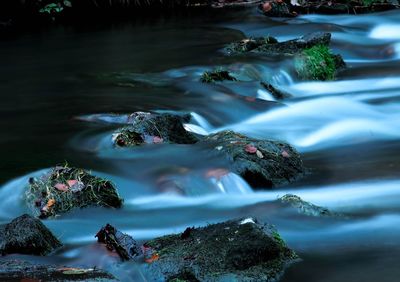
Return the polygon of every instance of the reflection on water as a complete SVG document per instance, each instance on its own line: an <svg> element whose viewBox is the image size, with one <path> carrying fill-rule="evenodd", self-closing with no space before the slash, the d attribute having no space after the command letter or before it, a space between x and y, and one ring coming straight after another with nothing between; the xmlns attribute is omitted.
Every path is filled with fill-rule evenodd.
<svg viewBox="0 0 400 282"><path fill-rule="evenodd" d="M302 257L304 261L289 269L283 281L395 281L398 276L400 207L399 153L400 95L400 39L398 31L400 14L396 11L378 15L346 16L324 16L312 15L286 20L272 20L250 11L239 12L232 17L172 19L143 24L129 24L83 29L57 28L0 42L0 77L1 113L0 151L2 158L0 177L4 182L19 175L26 175L4 184L0 190L0 219L3 223L27 211L21 200L28 178L42 174L45 170L36 171L67 160L74 165L104 172L93 172L115 182L126 203L121 210L94 208L77 210L45 223L65 244L64 248L48 258L23 257L36 261L50 261L73 266L104 267L124 281L146 281L139 265L131 262L121 264L102 247L94 243L94 235L101 226L109 222L140 240L182 231L188 226L201 225L231 218L252 215L276 225L283 237ZM163 144L116 150L111 143L110 134L127 120L128 114L136 111L169 111L192 114L192 120L185 128L203 135L223 129L232 129L259 138L284 139L298 148L311 172L301 182L273 191L253 191L239 175L226 172L226 161L208 153L208 149L197 146ZM300 36L309 31L322 31L333 32L333 50L343 55L349 67L335 82L299 82L291 73L287 59L262 57L224 57L219 51L225 43L247 36L271 35L283 40ZM287 193L297 194L306 200L346 214L347 218L309 218L278 203L275 199ZM199 82L200 73L222 65L238 76L240 82L205 85ZM263 80L273 82L276 87L290 94L291 98L278 102L258 83Z"/></svg>

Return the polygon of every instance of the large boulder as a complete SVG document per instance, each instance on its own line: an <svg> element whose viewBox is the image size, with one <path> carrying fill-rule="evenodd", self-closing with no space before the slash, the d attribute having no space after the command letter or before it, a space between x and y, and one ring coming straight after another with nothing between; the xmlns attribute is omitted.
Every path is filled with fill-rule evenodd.
<svg viewBox="0 0 400 282"><path fill-rule="evenodd" d="M185 130L183 123L187 122L191 119L190 115L180 116L167 113L160 114L154 113L137 112L130 115L129 125L118 130L114 133L112 139L115 145L121 147L129 147L136 146L148 143L164 143L187 144L192 144L197 142L198 138L193 134Z"/></svg>
<svg viewBox="0 0 400 282"><path fill-rule="evenodd" d="M233 220L200 228L187 228L183 233L161 237L147 242L143 246L145 252L153 254L146 260L145 271L152 281L276 281L282 274L286 266L295 261L298 257L285 243L275 229L270 225L258 223L256 219L248 218L247 219Z"/></svg>
<svg viewBox="0 0 400 282"><path fill-rule="evenodd" d="M39 255L43 256L46 255L62 245L61 243L41 221L26 214L16 218L9 223L2 226L0 226L0 252L2 255L18 253L20 254Z"/></svg>
<svg viewBox="0 0 400 282"><path fill-rule="evenodd" d="M110 274L96 268L92 268L88 269L84 268L76 268L53 265L33 264L27 261L15 260L6 260L4 261L0 261L0 281L98 281L96 282L105 281L119 281Z"/></svg>
<svg viewBox="0 0 400 282"><path fill-rule="evenodd" d="M92 175L84 169L70 167L66 165L56 167L38 179L31 178L25 196L26 202L31 209L33 214L42 218L53 217L69 211L75 208L82 208L92 206L100 206L110 208L121 208L123 201L119 195L115 186L111 181Z"/></svg>
<svg viewBox="0 0 400 282"><path fill-rule="evenodd" d="M226 157L230 164L230 169L234 172L240 175L252 186L258 188L268 188L279 187L297 179L303 175L304 169L300 154L291 146L284 142L272 140L261 140L252 138L230 131L223 131L218 133L207 136L201 143L213 147L217 154L221 154Z"/></svg>

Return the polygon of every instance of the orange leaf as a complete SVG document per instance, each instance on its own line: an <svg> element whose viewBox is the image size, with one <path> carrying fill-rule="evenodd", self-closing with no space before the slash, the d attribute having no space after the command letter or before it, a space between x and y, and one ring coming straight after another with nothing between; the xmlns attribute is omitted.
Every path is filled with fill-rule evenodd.
<svg viewBox="0 0 400 282"><path fill-rule="evenodd" d="M257 152L257 148L255 146L248 144L250 145L246 145L245 147L245 151L250 154L255 154Z"/></svg>
<svg viewBox="0 0 400 282"><path fill-rule="evenodd" d="M285 158L289 158L290 156L290 155L287 151L283 150L285 151L282 151L281 155Z"/></svg>
<svg viewBox="0 0 400 282"><path fill-rule="evenodd" d="M50 208L50 207L55 206L53 205L57 202L53 199L49 199L46 206Z"/></svg>
<svg viewBox="0 0 400 282"><path fill-rule="evenodd" d="M159 259L159 255L157 254L153 254L151 258L147 259L145 259L146 264L147 263L151 263L158 260Z"/></svg>

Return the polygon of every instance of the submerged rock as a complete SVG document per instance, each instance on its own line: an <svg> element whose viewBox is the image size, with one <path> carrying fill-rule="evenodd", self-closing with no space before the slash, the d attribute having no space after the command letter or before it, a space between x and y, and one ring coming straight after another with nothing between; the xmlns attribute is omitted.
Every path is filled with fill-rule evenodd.
<svg viewBox="0 0 400 282"><path fill-rule="evenodd" d="M26 202L31 209L33 214L42 218L53 217L69 211L75 208L82 208L90 206L98 206L116 208L121 208L123 201L119 196L116 187L111 181L98 177L92 175L88 172L82 169L70 167L66 166L58 166L54 168L48 173L37 179L31 179L26 194Z"/></svg>
<svg viewBox="0 0 400 282"><path fill-rule="evenodd" d="M140 251L137 245L135 240L130 236L121 232L109 224L105 225L107 226L102 227L95 237L97 238L99 243L105 244L108 250L114 251L119 255L122 260L128 260L132 259L138 255L139 255Z"/></svg>
<svg viewBox="0 0 400 282"><path fill-rule="evenodd" d="M287 194L280 198L279 197L279 201L292 207L297 209L299 212L308 216L323 217L335 217L342 216L339 214L331 211L326 208L315 205L311 203L305 201L300 198L299 196L290 194Z"/></svg>
<svg viewBox="0 0 400 282"><path fill-rule="evenodd" d="M112 275L96 268L87 269L81 268L75 268L52 265L34 264L26 261L16 260L7 260L5 261L0 261L0 280L3 281L100 281L118 281Z"/></svg>
<svg viewBox="0 0 400 282"><path fill-rule="evenodd" d="M200 80L201 82L206 83L210 83L215 82L228 80L229 81L236 81L237 79L230 74L229 71L218 69L220 70L208 71L204 72L201 77Z"/></svg>
<svg viewBox="0 0 400 282"><path fill-rule="evenodd" d="M46 255L62 245L61 243L41 221L26 214L16 218L7 224L0 226L0 253L3 255L16 253L21 254L38 255L42 256Z"/></svg>
<svg viewBox="0 0 400 282"><path fill-rule="evenodd" d="M247 218L248 219L233 220L200 228L187 228L182 234L170 235L154 239L145 243L144 248L151 250L152 258L144 268L153 281L274 281L280 277L287 266L299 257L288 247L273 227L269 225L258 223L255 219Z"/></svg>
<svg viewBox="0 0 400 282"><path fill-rule="evenodd" d="M127 147L136 146L147 143L153 144L154 143L165 143L188 144L192 144L198 141L197 137L193 134L185 130L183 123L190 120L190 115L180 116L167 113L158 114L139 112L131 114L129 122L132 124L118 130L113 134L113 141L116 146L123 147Z"/></svg>
<svg viewBox="0 0 400 282"><path fill-rule="evenodd" d="M214 146L216 152L224 155L229 161L231 165L230 169L234 172L242 176L251 186L267 188L277 187L288 183L301 177L304 172L303 164L300 155L293 147L286 143L280 141L266 140L261 140L250 138L232 131L225 131L207 136L202 143Z"/></svg>

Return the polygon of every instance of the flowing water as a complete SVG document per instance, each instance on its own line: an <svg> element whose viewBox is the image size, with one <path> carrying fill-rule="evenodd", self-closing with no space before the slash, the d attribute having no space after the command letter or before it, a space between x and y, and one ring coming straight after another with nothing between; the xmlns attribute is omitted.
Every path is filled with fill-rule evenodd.
<svg viewBox="0 0 400 282"><path fill-rule="evenodd" d="M0 176L3 186L0 190L0 222L6 222L26 211L21 202L21 196L30 176L42 174L45 169L66 160L72 165L92 169L95 174L109 178L116 183L126 203L121 210L94 208L78 210L45 223L66 245L50 257L41 258L24 256L29 260L88 267L97 266L108 270L123 281L146 281L145 275L135 263L120 263L95 242L94 235L103 224L110 223L140 240L182 231L188 226L196 226L242 216L255 216L276 226L286 241L304 259L286 271L283 281L398 281L400 252L400 71L400 12L358 16L305 16L288 20L268 19L251 10L215 14L140 20L115 24L53 27L2 39L0 43L0 126L0 153L2 158ZM255 137L287 140L299 150L310 173L302 181L277 190L253 190L237 175L230 173L219 180L209 176L208 170L226 167L224 161L210 155L205 147L181 145L163 145L117 150L110 145L110 134L123 119L101 113L129 113L135 111L163 111L190 112L194 123L185 125L187 129L202 134L231 129ZM291 39L313 31L327 31L333 34L332 50L343 55L348 67L334 82L301 82L292 76L286 60L261 56L225 57L220 51L224 44L249 36L271 35L281 40ZM349 215L347 219L327 219L306 217L277 206L273 200L289 192L296 194L309 201ZM202 72L222 65L238 75L242 82L205 85L198 81ZM259 85L259 80L269 80L293 96L281 102L277 101Z"/></svg>

